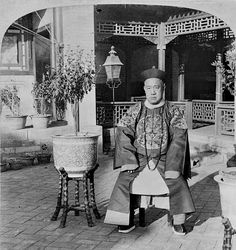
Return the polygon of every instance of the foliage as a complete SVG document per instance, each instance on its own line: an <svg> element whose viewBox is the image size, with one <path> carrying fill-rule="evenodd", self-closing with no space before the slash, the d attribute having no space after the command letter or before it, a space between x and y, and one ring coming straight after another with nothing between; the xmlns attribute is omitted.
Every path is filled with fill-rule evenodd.
<svg viewBox="0 0 236 250"><path fill-rule="evenodd" d="M34 83L32 92L36 98L41 98L44 104L42 104L41 111L42 113L45 112L45 102L51 103L54 99L57 109L57 113L61 116L66 108L66 104L68 103L72 104L73 108L72 112L74 117L78 114L78 103L83 100L84 96L91 90L95 80L94 68L93 51L89 54L85 54L83 49L78 46L73 50L69 45L64 52L64 47L59 47L57 50L57 64L56 68L48 68L46 72L43 76L42 80L39 84L38 82ZM76 120L75 123L79 123Z"/></svg>
<svg viewBox="0 0 236 250"><path fill-rule="evenodd" d="M84 95L91 91L92 87L94 83L94 76L93 53L84 55L84 50L79 47L79 46L72 50L68 45L64 54L61 48L58 53L58 62L57 67L53 75L53 95L55 99L59 102L61 101L65 103L69 102L69 103L73 104L77 101L82 101Z"/></svg>
<svg viewBox="0 0 236 250"><path fill-rule="evenodd" d="M230 93L232 95L234 95L234 85L235 73L236 55L236 49L235 44L236 43L232 44L230 48L225 54L225 64L220 61L214 61L212 64L213 66L218 67L222 76L222 84L223 92L226 88Z"/></svg>
<svg viewBox="0 0 236 250"><path fill-rule="evenodd" d="M37 82L33 83L33 88L32 92L34 96L35 100L35 102L34 107L38 115L39 114L45 115L47 112L47 103L51 103L53 98L52 89L52 76L48 68L44 74L43 74L41 82Z"/></svg>
<svg viewBox="0 0 236 250"><path fill-rule="evenodd" d="M61 46L58 50L57 57L57 65L56 69L52 73L52 93L57 105L65 108L67 103L72 104L72 111L74 119L75 130L76 134L79 129L78 126L78 108L79 102L81 102L86 94L91 91L95 81L94 76L95 78L94 63L93 56L93 52L85 54L83 49L78 46L74 49L69 46L64 50Z"/></svg>
<svg viewBox="0 0 236 250"><path fill-rule="evenodd" d="M20 114L20 97L18 95L18 91L16 87L16 86L11 87L7 86L5 87L0 89L1 98L1 102L9 108L13 115L19 116Z"/></svg>

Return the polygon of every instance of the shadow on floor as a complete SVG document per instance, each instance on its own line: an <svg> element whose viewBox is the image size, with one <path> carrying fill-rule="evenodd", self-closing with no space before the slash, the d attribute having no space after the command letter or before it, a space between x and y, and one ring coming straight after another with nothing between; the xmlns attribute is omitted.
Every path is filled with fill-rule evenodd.
<svg viewBox="0 0 236 250"><path fill-rule="evenodd" d="M217 182L212 178L219 173L218 171L209 175L203 179L192 186L190 188L191 193L195 204L196 212L187 216L186 225L188 232L192 231L195 226L200 226L210 218L217 217L221 215L221 210L220 197L219 188ZM166 210L155 208L150 208L146 210L146 224L147 226L166 215L169 212ZM193 176L198 174L194 172L192 172Z"/></svg>

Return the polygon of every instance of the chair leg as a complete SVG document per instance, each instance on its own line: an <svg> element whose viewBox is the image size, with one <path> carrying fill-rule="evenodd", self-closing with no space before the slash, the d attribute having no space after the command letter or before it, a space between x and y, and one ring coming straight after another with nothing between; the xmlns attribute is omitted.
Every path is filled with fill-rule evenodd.
<svg viewBox="0 0 236 250"><path fill-rule="evenodd" d="M66 223L67 216L68 210L69 209L68 206L68 175L66 172L63 177L63 212L59 228L64 228Z"/></svg>
<svg viewBox="0 0 236 250"><path fill-rule="evenodd" d="M101 217L98 211L96 204L95 198L94 183L94 172L91 172L90 177L89 175L90 187L90 193L91 203L94 214L96 218L97 219L101 219Z"/></svg>
<svg viewBox="0 0 236 250"><path fill-rule="evenodd" d="M145 227L146 223L145 222L145 208L139 208L139 223L140 227Z"/></svg>
<svg viewBox="0 0 236 250"><path fill-rule="evenodd" d="M54 212L52 218L51 216L51 221L56 221L58 217L60 210L62 206L61 205L62 195L62 191L63 177L61 173L59 176L59 190L57 199L57 203L56 208Z"/></svg>
<svg viewBox="0 0 236 250"><path fill-rule="evenodd" d="M88 192L88 184L87 173L85 173L83 177L83 185L84 199L85 211L87 219L87 222L89 227L93 227L94 225L94 223L93 223L91 214L89 205Z"/></svg>
<svg viewBox="0 0 236 250"><path fill-rule="evenodd" d="M173 226L173 215L170 215L170 212L167 213L167 218L168 226Z"/></svg>

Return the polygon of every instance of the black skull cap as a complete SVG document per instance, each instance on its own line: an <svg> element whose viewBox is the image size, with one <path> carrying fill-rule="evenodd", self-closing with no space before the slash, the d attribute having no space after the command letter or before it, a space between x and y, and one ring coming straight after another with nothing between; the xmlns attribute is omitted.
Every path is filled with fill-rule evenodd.
<svg viewBox="0 0 236 250"><path fill-rule="evenodd" d="M152 68L145 70L142 72L141 73L142 80L144 81L150 78L157 78L163 80L161 81L165 81L165 74L166 76L165 72L159 69L157 69L154 65Z"/></svg>

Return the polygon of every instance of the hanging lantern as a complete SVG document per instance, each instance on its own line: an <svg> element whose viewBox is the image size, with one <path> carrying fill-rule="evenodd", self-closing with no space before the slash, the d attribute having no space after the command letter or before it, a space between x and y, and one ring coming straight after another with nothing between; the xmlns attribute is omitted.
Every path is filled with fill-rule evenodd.
<svg viewBox="0 0 236 250"><path fill-rule="evenodd" d="M114 55L116 54L116 50L115 52L114 47L114 46L111 47L111 51L108 53L111 55L107 56L105 63L102 65L105 67L107 78L107 82L113 82L115 80L119 80L120 75L121 67L123 64L120 60L118 56Z"/></svg>

